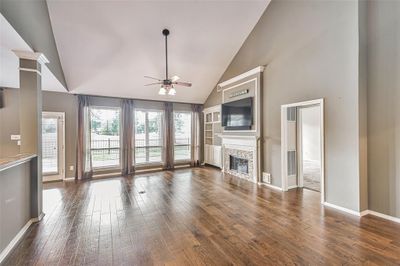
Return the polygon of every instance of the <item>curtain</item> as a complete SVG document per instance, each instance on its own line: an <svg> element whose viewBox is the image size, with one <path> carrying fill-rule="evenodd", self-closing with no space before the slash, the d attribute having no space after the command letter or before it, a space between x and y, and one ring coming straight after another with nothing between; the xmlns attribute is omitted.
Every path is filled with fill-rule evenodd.
<svg viewBox="0 0 400 266"><path fill-rule="evenodd" d="M169 102L165 102L164 104L164 108L165 116L164 114L165 121L164 148L164 167L162 167L166 170L175 168L174 167L174 132L173 127L174 129L173 110L173 104Z"/></svg>
<svg viewBox="0 0 400 266"><path fill-rule="evenodd" d="M76 168L75 179L87 179L91 178L93 174L91 152L90 148L91 140L90 112L90 100L88 96L78 95L78 124L76 158Z"/></svg>
<svg viewBox="0 0 400 266"><path fill-rule="evenodd" d="M192 136L191 137L192 141L191 146L191 166L200 166L201 151L201 147L200 142L201 144L200 132L201 134L200 125L200 120L202 109L202 105L197 104L193 104L191 105L192 113L191 132Z"/></svg>
<svg viewBox="0 0 400 266"><path fill-rule="evenodd" d="M134 132L133 134L134 127L133 122L134 124L134 104L133 100L129 99L122 99L122 121L121 125L122 133L122 158L121 162L122 164L121 175L128 175L133 174L134 170L133 162L134 154Z"/></svg>

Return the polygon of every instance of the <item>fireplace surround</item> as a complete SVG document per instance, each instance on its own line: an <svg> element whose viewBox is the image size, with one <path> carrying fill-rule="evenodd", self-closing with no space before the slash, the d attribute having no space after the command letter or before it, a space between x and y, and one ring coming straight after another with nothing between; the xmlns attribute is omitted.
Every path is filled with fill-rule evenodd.
<svg viewBox="0 0 400 266"><path fill-rule="evenodd" d="M221 136L222 140L223 154L223 172L245 179L252 182L257 183L259 178L258 177L259 170L257 142L257 138L254 136L223 135Z"/></svg>

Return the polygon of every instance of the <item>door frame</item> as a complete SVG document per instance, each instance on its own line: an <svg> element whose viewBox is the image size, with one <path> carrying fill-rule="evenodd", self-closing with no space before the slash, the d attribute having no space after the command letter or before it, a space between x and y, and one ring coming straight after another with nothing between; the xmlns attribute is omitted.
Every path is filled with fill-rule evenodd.
<svg viewBox="0 0 400 266"><path fill-rule="evenodd" d="M281 156L282 190L284 191L288 191L288 174L287 170L288 166L287 155L288 140L287 115L287 109L291 107L301 107L316 106L316 105L320 106L320 128L321 162L321 203L323 204L325 201L325 167L324 130L324 98L318 99L281 105ZM297 158L297 162L299 162L298 151L296 152Z"/></svg>
<svg viewBox="0 0 400 266"><path fill-rule="evenodd" d="M66 164L65 159L66 161L65 154L65 137L66 139L65 132L65 112L61 112L43 111L42 114L42 119L46 116L52 116L56 117L61 120L57 122L61 123L57 126L60 126L61 124L61 128L58 128L58 135L57 137L59 138L61 132L62 139L61 142L61 151L57 154L62 158L58 158L59 168L59 174L54 175L52 174L47 175L43 174L43 182L47 182L59 180L64 180L66 175L66 171L65 166Z"/></svg>

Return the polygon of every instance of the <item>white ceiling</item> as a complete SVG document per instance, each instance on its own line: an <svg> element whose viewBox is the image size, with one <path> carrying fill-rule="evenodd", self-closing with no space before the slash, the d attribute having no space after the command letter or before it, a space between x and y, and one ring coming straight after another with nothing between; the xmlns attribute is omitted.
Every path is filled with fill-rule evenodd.
<svg viewBox="0 0 400 266"><path fill-rule="evenodd" d="M0 87L19 88L19 60L12 50L33 51L29 46L8 22L1 13L0 16ZM63 86L58 80L50 71L46 66L42 66L42 89L44 90L66 92L66 90Z"/></svg>
<svg viewBox="0 0 400 266"><path fill-rule="evenodd" d="M269 0L239 0L229 1L223 0L203 1L68 1L47 0L51 22L62 66L69 90L74 93L186 102L203 103L251 31L270 2ZM164 41L161 32L164 27L171 31L169 38L169 76L177 75L184 81L193 82L192 88L177 87L177 96L158 96L158 86L147 87L143 85L152 81L142 77L146 75L163 78L165 74Z"/></svg>

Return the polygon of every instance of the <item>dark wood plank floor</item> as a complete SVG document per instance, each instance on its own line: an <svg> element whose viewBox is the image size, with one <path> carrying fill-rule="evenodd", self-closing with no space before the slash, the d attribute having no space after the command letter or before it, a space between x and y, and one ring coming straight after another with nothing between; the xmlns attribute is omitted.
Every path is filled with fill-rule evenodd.
<svg viewBox="0 0 400 266"><path fill-rule="evenodd" d="M46 184L44 192L44 208L46 215L42 222L32 226L24 239L6 261L5 265L80 265L84 264L99 265L241 265L327 265L350 264L389 265L400 264L400 225L372 216L359 218L319 205L319 193L307 190L295 190L285 193L258 186L230 176L223 176L218 170L211 168L195 168L143 175L134 177L123 177L78 183L72 182Z"/></svg>

